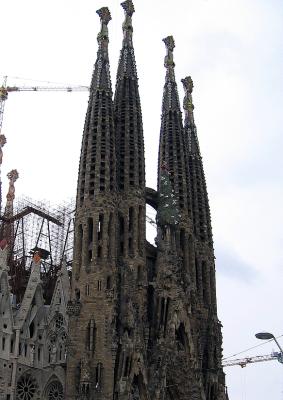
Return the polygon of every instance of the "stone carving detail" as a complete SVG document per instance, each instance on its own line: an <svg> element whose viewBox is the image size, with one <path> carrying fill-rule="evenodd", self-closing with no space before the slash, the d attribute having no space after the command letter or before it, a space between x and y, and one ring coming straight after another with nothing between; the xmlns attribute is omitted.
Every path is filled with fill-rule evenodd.
<svg viewBox="0 0 283 400"><path fill-rule="evenodd" d="M50 400L63 400L63 388L62 384L58 381L54 381L49 384L46 391L47 399Z"/></svg>
<svg viewBox="0 0 283 400"><path fill-rule="evenodd" d="M106 48L109 40L108 33L108 28L107 26L111 19L111 15L109 9L106 7L102 7L101 9L97 10L97 14L99 15L101 22L101 29L99 33L98 34L97 39L99 44L105 46Z"/></svg>
<svg viewBox="0 0 283 400"><path fill-rule="evenodd" d="M0 136L0 166L1 168L3 157L3 150L2 150L7 141L5 136L2 133Z"/></svg>
<svg viewBox="0 0 283 400"><path fill-rule="evenodd" d="M211 381L218 381L220 366L212 361L209 371L212 377L208 378L201 364L205 358L209 358L204 345L208 343L207 325L208 315L217 313L205 299L211 297L210 289L214 271L208 267L214 256L205 240L202 255L198 250L199 240L195 231L196 217L192 218L192 203L199 203L194 212L204 208L205 201L204 194L205 181L191 183L188 148L174 71L174 53L175 43L172 36L165 37L166 54L165 61L166 75L163 95L158 172L158 191L154 200L157 210L157 232L156 247L145 244L145 193L142 118L132 37L133 33L132 17L135 10L132 0L127 0L121 4L125 14L123 25L123 44L119 61L114 99L113 104L107 51L108 41L108 24L111 18L109 11L105 8L98 10L101 21L101 30L98 36L99 47L94 71L82 145L75 227L77 245L74 254L73 296L66 309L70 317L69 332L73 356L68 356L66 397L72 399L149 399L205 399L205 391ZM191 94L193 85L191 80L185 79L186 98L184 104L188 113L193 111ZM213 338L213 345L221 350L221 340ZM207 265L203 265L203 259L207 260Z"/></svg>
<svg viewBox="0 0 283 400"><path fill-rule="evenodd" d="M33 376L29 374L24 374L19 380L17 384L17 400L34 400L38 398L37 396L38 386L36 380Z"/></svg>
<svg viewBox="0 0 283 400"><path fill-rule="evenodd" d="M15 197L15 187L14 185L19 176L18 171L14 169L15 170L11 170L7 175L7 176L9 180L9 187L7 195L7 207L11 205Z"/></svg>
<svg viewBox="0 0 283 400"><path fill-rule="evenodd" d="M135 11L133 3L131 0L128 0L120 4L121 5L125 12L125 19L123 23L123 29L124 39L124 43L129 43L131 46L132 44L132 35L133 31L132 20L132 16Z"/></svg>
<svg viewBox="0 0 283 400"><path fill-rule="evenodd" d="M163 41L165 44L167 51L167 55L165 56L164 65L166 68L173 67L175 66L173 56L173 51L175 47L175 44L173 36L169 36L165 38L164 37Z"/></svg>

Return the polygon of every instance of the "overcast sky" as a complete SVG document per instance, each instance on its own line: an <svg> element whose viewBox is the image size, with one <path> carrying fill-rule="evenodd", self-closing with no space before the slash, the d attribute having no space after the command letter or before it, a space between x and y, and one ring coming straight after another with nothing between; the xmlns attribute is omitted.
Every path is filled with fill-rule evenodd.
<svg viewBox="0 0 283 400"><path fill-rule="evenodd" d="M283 333L282 318L283 210L282 111L283 89L283 0L135 0L134 41L143 113L148 186L156 187L156 171L162 92L165 74L163 63L165 52L162 37L173 35L176 43L175 60L181 100L183 96L180 79L190 74L193 78L195 87L194 92L195 115L206 174L211 208L216 256L219 319L223 322L224 358L260 343L254 336L256 332L264 330L273 332L277 337ZM89 85L97 48L96 36L99 30L99 18L94 12L102 6L109 6L113 19L109 25L112 80L114 88L118 57L121 46L123 13L119 1L31 0L0 0L1 26L1 39L0 74L9 76L8 85L46 85L36 80L73 84ZM6 104L3 131L7 138L2 171L5 193L7 172L16 167L21 175L16 185L17 194L24 194L36 199L47 199L53 202L60 202L75 195L80 146L88 93L39 93L11 93ZM235 366L226 369L230 400L283 400L283 366L275 361L250 365L245 369ZM277 348L270 343L238 356L268 354Z"/></svg>

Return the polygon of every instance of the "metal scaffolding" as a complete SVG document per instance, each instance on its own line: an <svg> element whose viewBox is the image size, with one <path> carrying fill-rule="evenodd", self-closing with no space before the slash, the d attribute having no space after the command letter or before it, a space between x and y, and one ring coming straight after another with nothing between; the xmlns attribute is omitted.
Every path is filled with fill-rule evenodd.
<svg viewBox="0 0 283 400"><path fill-rule="evenodd" d="M9 252L8 263L10 267L10 272L12 292L17 296L17 302L21 302L23 297L30 272L31 260L34 253L39 252L42 259L41 277L43 285L45 299L47 304L50 302L58 272L64 256L71 267L73 252L73 240L74 232L73 225L75 205L74 200L67 201L57 206L53 206L49 202L43 201L35 201L27 197L21 197L15 201L13 215L10 217L0 216L2 237L8 226L13 233L13 238L12 242L9 246Z"/></svg>

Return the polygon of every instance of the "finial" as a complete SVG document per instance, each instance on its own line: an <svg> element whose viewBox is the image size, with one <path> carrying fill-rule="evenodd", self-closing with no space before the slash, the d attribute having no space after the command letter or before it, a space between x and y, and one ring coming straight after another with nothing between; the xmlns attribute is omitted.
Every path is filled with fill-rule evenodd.
<svg viewBox="0 0 283 400"><path fill-rule="evenodd" d="M187 77L181 80L185 91L185 96L183 104L184 109L187 115L185 116L188 117L193 123L193 112L194 108L192 96L192 92L194 87L194 84L192 78L189 76L185 76Z"/></svg>
<svg viewBox="0 0 283 400"><path fill-rule="evenodd" d="M97 40L99 45L99 49L102 50L102 54L104 58L108 59L108 41L109 43L108 29L107 25L112 18L109 10L108 7L103 7L96 11L100 18L101 24L101 29L99 33L98 32Z"/></svg>
<svg viewBox="0 0 283 400"><path fill-rule="evenodd" d="M12 170L7 174L8 180L9 178L10 183L16 183L14 182L18 179L19 175L18 171L15 169L13 170Z"/></svg>
<svg viewBox="0 0 283 400"><path fill-rule="evenodd" d="M132 37L133 31L132 20L132 16L135 11L134 6L132 0L127 0L123 2L122 1L121 5L125 12L125 19L123 23L124 43L124 44L127 43L132 44Z"/></svg>
<svg viewBox="0 0 283 400"><path fill-rule="evenodd" d="M131 17L135 11L134 6L132 0L127 0L123 2L122 1L121 5L125 11L125 14Z"/></svg>
<svg viewBox="0 0 283 400"><path fill-rule="evenodd" d="M191 77L192 76L188 76L181 80L182 84L183 82L184 89L187 95L188 92L189 93L191 94L193 90L193 81Z"/></svg>
<svg viewBox="0 0 283 400"><path fill-rule="evenodd" d="M189 76L181 80L184 88L185 94L183 105L184 110L185 114L185 127L188 133L188 140L189 152L199 156L200 158L200 150L197 135L197 131L194 119L194 107L192 98L193 84L193 79Z"/></svg>
<svg viewBox="0 0 283 400"><path fill-rule="evenodd" d="M14 200L15 196L15 189L14 184L18 178L19 176L18 172L15 168L14 170L11 170L7 175L7 176L9 180L9 187L7 195L7 205Z"/></svg>
<svg viewBox="0 0 283 400"><path fill-rule="evenodd" d="M166 68L173 67L175 66L173 58L173 51L175 47L175 44L173 36L169 36L165 38L164 37L163 41L165 44L167 51L167 55L165 56L164 65Z"/></svg>
<svg viewBox="0 0 283 400"><path fill-rule="evenodd" d="M185 94L184 102L183 103L183 107L187 115L185 116L188 117L192 117L190 118L193 122L193 116L192 116L194 108L193 102L192 101L193 81L191 77L189 76L181 80L182 83L184 88Z"/></svg>
<svg viewBox="0 0 283 400"><path fill-rule="evenodd" d="M108 7L103 7L96 11L96 12L99 16L102 24L108 25L108 24L112 18L111 17L110 11L109 11Z"/></svg>

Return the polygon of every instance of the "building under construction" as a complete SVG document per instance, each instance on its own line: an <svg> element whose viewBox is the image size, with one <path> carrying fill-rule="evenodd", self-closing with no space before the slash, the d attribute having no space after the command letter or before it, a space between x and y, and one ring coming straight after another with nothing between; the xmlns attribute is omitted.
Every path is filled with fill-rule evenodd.
<svg viewBox="0 0 283 400"><path fill-rule="evenodd" d="M58 206L53 206L45 201L34 201L27 197L15 198L15 183L19 176L17 170L12 170L8 175L9 187L5 202L1 208L0 225L0 336L0 399L14 399L27 400L43 398L50 399L63 399L64 371L66 362L68 317L66 311L70 290L70 281L73 247L73 232L74 202L70 201ZM2 148L7 141L2 134L0 138L1 160L2 165Z"/></svg>
<svg viewBox="0 0 283 400"><path fill-rule="evenodd" d="M6 205L5 210L1 216L1 240L5 239L8 243L8 263L9 267L10 283L16 303L20 303L22 301L30 273L31 263L32 258L36 251L39 253L42 260L41 271L41 276L44 292L44 296L46 304L50 304L51 299L58 271L64 256L70 266L72 259L73 235L73 224L74 210L75 206L73 201L57 206L53 206L46 201L35 201L27 197L22 197L15 200L12 208ZM11 191L11 183L9 189Z"/></svg>

